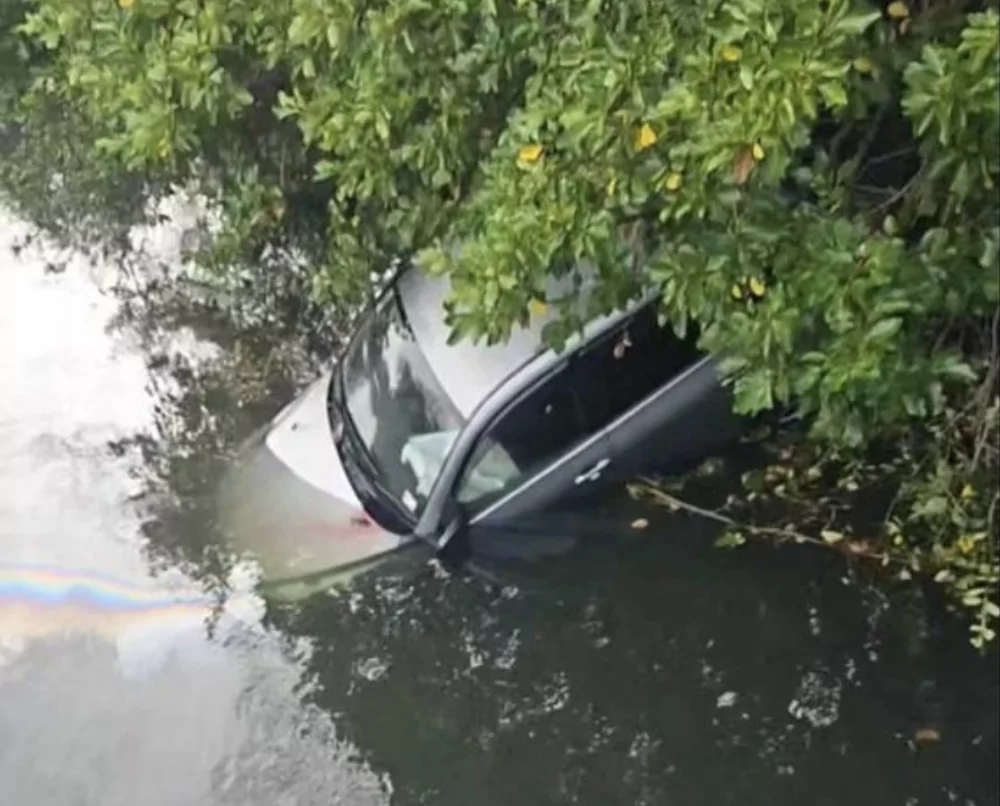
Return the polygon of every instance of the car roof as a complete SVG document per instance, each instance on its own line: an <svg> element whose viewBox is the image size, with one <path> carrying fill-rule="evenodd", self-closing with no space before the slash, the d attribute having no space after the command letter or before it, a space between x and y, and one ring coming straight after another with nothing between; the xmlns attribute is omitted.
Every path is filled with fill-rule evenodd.
<svg viewBox="0 0 1000 806"><path fill-rule="evenodd" d="M464 339L455 344L448 345L450 329L445 322L443 307L452 287L447 276L432 275L414 266L403 271L395 281L397 292L413 334L443 388L463 416L469 418L481 403L503 382L533 359L546 351L542 336L543 327L557 316L552 310L539 317L533 316L526 327L515 326L506 342L494 345ZM583 338L587 340L626 314L620 313L594 318L585 326ZM547 292L548 298L556 298L574 290L574 278L571 274L553 279ZM585 279L579 291L580 313L586 311L588 278L597 272L582 265L577 272Z"/></svg>

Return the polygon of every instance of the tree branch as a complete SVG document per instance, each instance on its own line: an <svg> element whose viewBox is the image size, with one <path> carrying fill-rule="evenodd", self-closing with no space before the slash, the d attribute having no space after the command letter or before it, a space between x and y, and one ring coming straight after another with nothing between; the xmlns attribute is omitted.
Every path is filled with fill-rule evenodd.
<svg viewBox="0 0 1000 806"><path fill-rule="evenodd" d="M785 527L766 527L743 523L717 511L701 507L678 498L663 490L651 480L643 478L637 484L629 485L629 491L635 496L645 495L673 511L684 511L712 521L728 528L745 531L755 535L771 537L786 541L790 540L800 544L807 544L834 550L850 556L859 556L886 564L895 560L889 554L877 551L864 542L856 541L831 542Z"/></svg>

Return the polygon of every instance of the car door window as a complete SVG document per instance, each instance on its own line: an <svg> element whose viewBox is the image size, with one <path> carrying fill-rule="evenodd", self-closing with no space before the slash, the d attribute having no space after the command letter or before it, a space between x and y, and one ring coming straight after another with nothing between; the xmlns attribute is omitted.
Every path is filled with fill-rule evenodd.
<svg viewBox="0 0 1000 806"><path fill-rule="evenodd" d="M595 431L604 427L662 386L701 357L696 347L697 335L690 327L687 338L680 340L669 323L662 326L658 323L657 306L653 304L642 309L626 323L583 350L576 360L574 371L581 394L583 413L588 431Z"/></svg>
<svg viewBox="0 0 1000 806"><path fill-rule="evenodd" d="M559 458L585 437L580 412L569 372L563 369L542 383L511 406L483 433L473 449L457 488L457 499L474 511L481 509Z"/></svg>

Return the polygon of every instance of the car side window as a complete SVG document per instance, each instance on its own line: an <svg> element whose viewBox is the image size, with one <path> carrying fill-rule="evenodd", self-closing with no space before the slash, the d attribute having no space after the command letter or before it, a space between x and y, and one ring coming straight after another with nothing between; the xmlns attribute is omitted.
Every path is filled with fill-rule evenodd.
<svg viewBox="0 0 1000 806"><path fill-rule="evenodd" d="M506 410L479 438L466 464L457 488L457 499L474 511L482 509L555 460L583 439L585 435L570 373L564 368L532 390Z"/></svg>
<svg viewBox="0 0 1000 806"><path fill-rule="evenodd" d="M582 351L575 363L576 384L581 391L582 407L587 429L593 431L603 428L702 357L696 347L697 336L692 327L684 340L678 337L669 323L661 326L658 321L656 304L646 306L627 322Z"/></svg>

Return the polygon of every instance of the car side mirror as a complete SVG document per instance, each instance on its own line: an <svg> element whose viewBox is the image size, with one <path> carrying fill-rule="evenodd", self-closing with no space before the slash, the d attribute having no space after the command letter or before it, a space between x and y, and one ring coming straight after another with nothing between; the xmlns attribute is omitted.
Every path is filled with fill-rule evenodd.
<svg viewBox="0 0 1000 806"><path fill-rule="evenodd" d="M454 567L461 565L469 558L471 552L468 533L469 522L467 510L460 504L456 504L452 517L438 537L436 543L436 555L444 564Z"/></svg>

